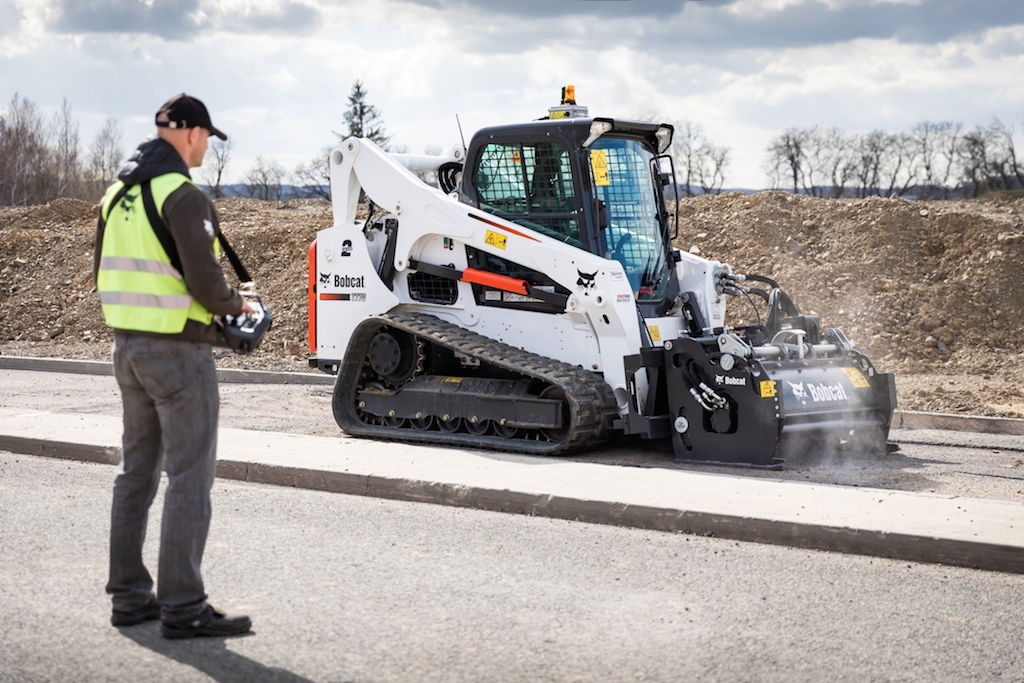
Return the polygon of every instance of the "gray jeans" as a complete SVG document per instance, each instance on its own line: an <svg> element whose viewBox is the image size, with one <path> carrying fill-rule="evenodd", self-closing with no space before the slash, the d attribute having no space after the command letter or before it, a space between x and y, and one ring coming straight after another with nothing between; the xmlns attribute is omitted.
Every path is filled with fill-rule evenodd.
<svg viewBox="0 0 1024 683"><path fill-rule="evenodd" d="M113 359L115 375L122 394L124 423L123 460L115 478L111 516L109 593L115 610L134 611L152 601L153 581L141 558L149 510L156 494L162 469L168 473L160 540L157 592L164 622L190 619L205 610L206 598L200 568L211 517L210 493L215 475L219 398L215 367L210 345L120 333L115 336Z"/></svg>

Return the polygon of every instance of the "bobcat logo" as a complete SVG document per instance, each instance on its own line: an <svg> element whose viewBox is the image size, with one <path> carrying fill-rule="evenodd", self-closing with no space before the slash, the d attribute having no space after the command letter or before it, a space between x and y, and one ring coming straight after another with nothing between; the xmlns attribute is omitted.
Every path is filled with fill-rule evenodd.
<svg viewBox="0 0 1024 683"><path fill-rule="evenodd" d="M330 273L320 273L319 278L320 284L325 285L329 283L331 275Z"/></svg>
<svg viewBox="0 0 1024 683"><path fill-rule="evenodd" d="M589 290L595 288L595 279L598 271L593 272L595 273L588 274L578 270L578 277L577 286L582 288L584 290Z"/></svg>
<svg viewBox="0 0 1024 683"><path fill-rule="evenodd" d="M788 382L792 390L794 397L800 400L806 401L807 395L803 382L798 383Z"/></svg>

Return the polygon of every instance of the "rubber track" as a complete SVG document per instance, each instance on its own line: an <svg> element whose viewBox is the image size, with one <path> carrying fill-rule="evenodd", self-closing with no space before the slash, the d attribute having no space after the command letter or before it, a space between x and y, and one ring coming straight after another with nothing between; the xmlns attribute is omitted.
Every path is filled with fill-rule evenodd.
<svg viewBox="0 0 1024 683"><path fill-rule="evenodd" d="M535 454L558 455L584 450L605 441L617 411L613 393L600 375L582 368L513 347L423 313L399 312L366 318L354 331L340 368L333 396L333 411L338 425L350 435L400 441L489 449ZM383 326L398 329L487 364L560 387L569 402L570 428L564 440L556 442L434 431L424 431L367 424L360 419L356 407L356 393L370 341Z"/></svg>

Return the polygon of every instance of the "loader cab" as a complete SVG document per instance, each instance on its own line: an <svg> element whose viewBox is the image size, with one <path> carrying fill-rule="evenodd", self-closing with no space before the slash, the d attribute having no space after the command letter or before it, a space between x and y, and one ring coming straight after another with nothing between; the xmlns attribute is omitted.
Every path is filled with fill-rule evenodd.
<svg viewBox="0 0 1024 683"><path fill-rule="evenodd" d="M660 154L671 140L672 127L664 125L579 117L484 128L474 135L467 152L467 165L459 191L461 201L566 244L622 263L644 317L663 316L679 292L673 269L670 222L663 192ZM497 257L487 256L487 260L497 264Z"/></svg>

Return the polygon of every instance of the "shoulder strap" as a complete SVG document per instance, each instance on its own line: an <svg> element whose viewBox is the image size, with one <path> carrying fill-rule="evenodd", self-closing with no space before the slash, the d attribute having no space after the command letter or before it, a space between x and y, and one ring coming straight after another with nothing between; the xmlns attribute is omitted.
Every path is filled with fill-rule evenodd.
<svg viewBox="0 0 1024 683"><path fill-rule="evenodd" d="M183 275L181 262L176 245L164 221L157 210L153 195L150 181L146 180L142 185L141 193L146 214L149 222L157 238L167 255L171 264L179 273Z"/></svg>
<svg viewBox="0 0 1024 683"><path fill-rule="evenodd" d="M221 245L237 275L240 283L252 282L252 279L247 270L241 262L237 254L232 247L223 233L218 230L217 238Z"/></svg>
<svg viewBox="0 0 1024 683"><path fill-rule="evenodd" d="M107 220L109 220L110 213L117 204L127 193L132 186L123 183L122 186L118 192L114 195L110 202L105 203L101 208L101 213L105 224Z"/></svg>
<svg viewBox="0 0 1024 683"><path fill-rule="evenodd" d="M142 185L142 197L146 213L153 230L168 256L173 267L182 273L182 267L175 243L164 221L157 211L150 184L148 180ZM217 238L226 254L241 283L250 282L251 278L247 270L241 262L237 254L222 232L218 229Z"/></svg>

